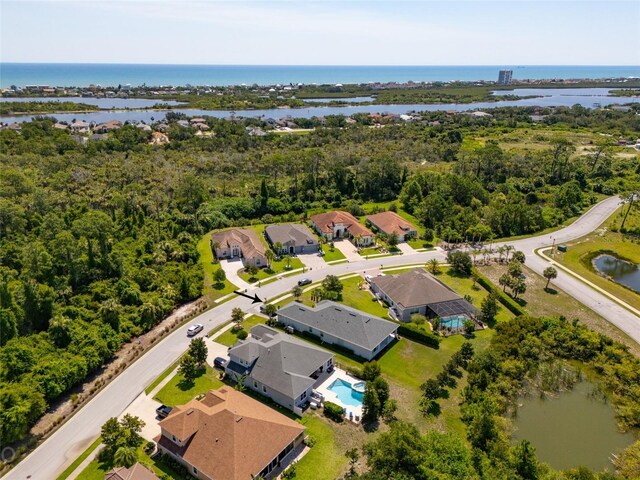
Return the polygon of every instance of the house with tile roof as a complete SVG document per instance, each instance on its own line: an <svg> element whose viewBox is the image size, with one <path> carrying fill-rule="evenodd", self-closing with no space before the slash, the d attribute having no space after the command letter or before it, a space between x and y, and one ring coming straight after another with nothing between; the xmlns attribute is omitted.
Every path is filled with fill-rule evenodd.
<svg viewBox="0 0 640 480"><path fill-rule="evenodd" d="M314 215L310 219L311 226L322 236L328 241L332 241L342 238L349 238L356 246L361 247L369 246L375 244L375 237L373 232L359 222L354 216L347 212L341 211L332 211Z"/></svg>
<svg viewBox="0 0 640 480"><path fill-rule="evenodd" d="M175 407L167 417L159 422L161 433L155 440L160 451L168 455L186 467L191 475L202 480L248 480L259 477L267 479L273 478L279 468L283 468L293 459L304 439L304 426L256 400L228 386L212 390L199 400L195 399L184 405Z"/></svg>
<svg viewBox="0 0 640 480"><path fill-rule="evenodd" d="M379 231L389 236L396 233L399 242L403 242L417 236L417 228L409 222L394 212L390 211L386 211L375 214L366 216L365 221L369 225L375 230Z"/></svg>
<svg viewBox="0 0 640 480"><path fill-rule="evenodd" d="M215 254L216 258L221 259L241 258L244 265L253 265L260 268L266 267L268 263L266 256L266 248L253 230L249 229L234 229L236 228L213 233L211 239L211 247Z"/></svg>
<svg viewBox="0 0 640 480"><path fill-rule="evenodd" d="M236 381L243 380L246 387L267 397L300 415L321 375L334 370L334 354L290 335L281 332L265 325L256 325L250 331L249 337L231 347L228 352L230 360L225 367L225 372Z"/></svg>
<svg viewBox="0 0 640 480"><path fill-rule="evenodd" d="M265 228L265 235L268 241L274 246L278 243L282 244L282 249L275 253L280 254L292 254L311 253L318 252L319 248L318 240L307 226L303 224L278 224L274 225L270 225Z"/></svg>
<svg viewBox="0 0 640 480"><path fill-rule="evenodd" d="M159 480L159 478L150 470L138 462L137 461L134 465L128 468L124 467L117 467L107 472L104 477L104 480Z"/></svg>
<svg viewBox="0 0 640 480"><path fill-rule="evenodd" d="M374 294L390 306L389 311L392 317L404 322L409 322L413 314L421 314L431 318L439 317L443 319L456 316L464 316L468 318L477 318L481 314L474 306L432 275L423 269L419 268L404 273L379 276L371 279L371 288Z"/></svg>
<svg viewBox="0 0 640 480"><path fill-rule="evenodd" d="M292 302L278 310L277 315L279 322L291 327L300 332L306 332L315 336L329 344L337 345L351 351L356 355L367 360L372 360L389 344L396 339L398 324L366 313L362 311L331 301L325 300L320 302L314 307L309 307L298 302Z"/></svg>

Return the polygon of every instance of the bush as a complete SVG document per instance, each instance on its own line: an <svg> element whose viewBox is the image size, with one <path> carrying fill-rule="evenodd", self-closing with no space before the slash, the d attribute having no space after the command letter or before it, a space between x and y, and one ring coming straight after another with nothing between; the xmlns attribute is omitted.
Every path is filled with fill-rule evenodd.
<svg viewBox="0 0 640 480"><path fill-rule="evenodd" d="M478 276L477 282L484 288L491 293L494 293L498 301L515 315L520 316L524 314L524 312L520 306L520 305L507 295L501 290L495 287L491 281L476 269L472 270Z"/></svg>
<svg viewBox="0 0 640 480"><path fill-rule="evenodd" d="M145 453L149 455L154 451L156 447L155 442L152 441L148 441L145 445L144 449Z"/></svg>
<svg viewBox="0 0 640 480"><path fill-rule="evenodd" d="M398 333L403 336L436 349L439 349L440 338L431 332L428 331L422 327L407 323L399 325Z"/></svg>
<svg viewBox="0 0 640 480"><path fill-rule="evenodd" d="M237 338L240 340L244 340L248 337L248 333L246 330L242 329L237 333Z"/></svg>
<svg viewBox="0 0 640 480"><path fill-rule="evenodd" d="M331 419L337 422L343 422L344 418L343 417L343 407L340 406L332 402L324 402L323 412L326 417Z"/></svg>

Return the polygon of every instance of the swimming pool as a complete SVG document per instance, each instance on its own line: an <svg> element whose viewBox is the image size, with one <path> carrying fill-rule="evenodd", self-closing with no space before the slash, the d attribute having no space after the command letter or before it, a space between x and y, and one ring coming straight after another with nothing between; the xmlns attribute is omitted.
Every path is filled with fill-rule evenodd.
<svg viewBox="0 0 640 480"><path fill-rule="evenodd" d="M463 315L455 315L453 316L445 317L441 319L441 326L444 328L461 329L464 325L464 321L467 320L467 317Z"/></svg>
<svg viewBox="0 0 640 480"><path fill-rule="evenodd" d="M338 378L327 388L336 395L343 406L362 407L363 393L354 390L349 382Z"/></svg>

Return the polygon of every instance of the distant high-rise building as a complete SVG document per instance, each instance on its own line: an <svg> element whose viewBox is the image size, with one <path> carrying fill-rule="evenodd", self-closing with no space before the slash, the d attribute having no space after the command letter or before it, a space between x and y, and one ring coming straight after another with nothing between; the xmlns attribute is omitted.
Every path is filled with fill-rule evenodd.
<svg viewBox="0 0 640 480"><path fill-rule="evenodd" d="M507 85L511 84L513 71L511 70L500 70L499 73L498 83L500 84Z"/></svg>

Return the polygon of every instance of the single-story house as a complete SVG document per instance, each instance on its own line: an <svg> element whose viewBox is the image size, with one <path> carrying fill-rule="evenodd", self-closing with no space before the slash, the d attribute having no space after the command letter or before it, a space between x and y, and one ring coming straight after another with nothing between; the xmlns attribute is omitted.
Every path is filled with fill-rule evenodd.
<svg viewBox="0 0 640 480"><path fill-rule="evenodd" d="M399 242L403 242L409 239L417 236L417 228L409 222L394 212L390 211L387 211L375 214L366 216L366 222L375 229L389 236L393 234L397 235Z"/></svg>
<svg viewBox="0 0 640 480"><path fill-rule="evenodd" d="M404 322L409 322L413 314L421 314L431 318L439 317L444 319L450 317L461 315L470 318L477 318L480 312L471 304L432 275L423 269L418 268L405 273L380 276L371 279L371 288L374 294L390 306L389 310L392 317Z"/></svg>
<svg viewBox="0 0 640 480"><path fill-rule="evenodd" d="M398 326L396 323L377 317L332 301L320 301L314 308L297 302L292 302L277 311L278 321L301 332L307 332L318 337L324 342L342 347L367 360L372 360L390 343L396 338Z"/></svg>
<svg viewBox="0 0 640 480"><path fill-rule="evenodd" d="M237 381L244 377L245 386L267 397L298 414L302 414L302 409L308 401L317 379L321 373L334 370L334 354L287 334L282 333L265 325L256 325L250 331L249 337L230 348L228 352L230 360L225 367L226 374Z"/></svg>
<svg viewBox="0 0 640 480"><path fill-rule="evenodd" d="M278 466L284 466L292 460L294 449L303 443L305 427L258 401L228 386L211 390L200 400L195 399L182 406L175 407L167 417L158 423L162 434L155 438L160 451L170 456L185 467L193 477L205 480L249 480L257 477L268 479L273 477L274 471Z"/></svg>
<svg viewBox="0 0 640 480"><path fill-rule="evenodd" d="M276 225L270 225L265 228L265 235L272 246L279 242L283 248L275 253L279 254L291 254L310 253L317 252L319 248L317 239L308 227L302 224L278 224Z"/></svg>
<svg viewBox="0 0 640 480"><path fill-rule="evenodd" d="M347 212L341 211L333 211L315 215L310 218L311 224L316 231L328 241L343 238L349 238L357 246L368 246L375 243L375 238L373 232L359 222L354 216Z"/></svg>
<svg viewBox="0 0 640 480"><path fill-rule="evenodd" d="M104 480L159 480L159 478L151 471L138 462L137 461L134 465L128 468L124 467L117 467L107 472L104 477Z"/></svg>
<svg viewBox="0 0 640 480"><path fill-rule="evenodd" d="M266 249L254 231L250 229L230 229L214 233L211 238L211 245L217 259L226 258L241 258L244 265L253 265L261 268L267 266Z"/></svg>

